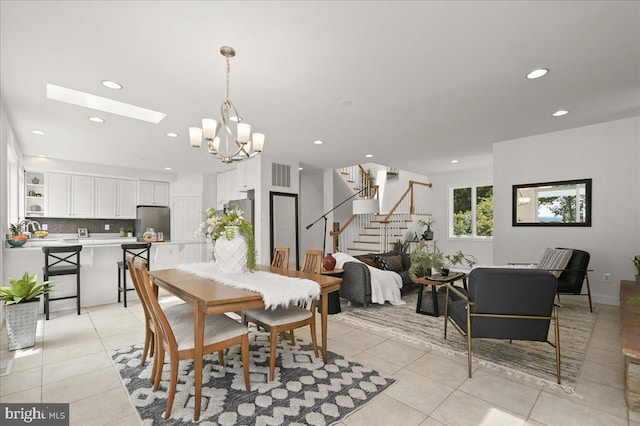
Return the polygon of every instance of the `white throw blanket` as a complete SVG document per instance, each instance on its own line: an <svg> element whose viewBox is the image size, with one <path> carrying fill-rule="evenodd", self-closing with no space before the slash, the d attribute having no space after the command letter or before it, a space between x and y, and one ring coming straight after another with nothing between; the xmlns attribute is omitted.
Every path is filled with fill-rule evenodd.
<svg viewBox="0 0 640 426"><path fill-rule="evenodd" d="M403 285L401 276L395 272L383 270L364 264L369 268L371 279L371 295L372 303L383 304L387 301L393 305L403 305L407 303L401 299L401 294L400 289ZM350 262L364 263L345 253L335 253L331 255L336 259L336 268L342 269L345 263Z"/></svg>
<svg viewBox="0 0 640 426"><path fill-rule="evenodd" d="M257 292L261 294L266 308L273 309L280 306L285 307L308 301L310 298L319 299L320 295L320 285L313 280L290 277L264 271L248 272L241 274L224 274L215 262L180 264L177 268L195 275L211 279L223 284L233 287Z"/></svg>

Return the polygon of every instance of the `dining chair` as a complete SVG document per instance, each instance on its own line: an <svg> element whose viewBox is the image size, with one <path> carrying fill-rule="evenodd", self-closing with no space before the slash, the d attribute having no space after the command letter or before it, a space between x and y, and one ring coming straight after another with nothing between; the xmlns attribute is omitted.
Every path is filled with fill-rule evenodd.
<svg viewBox="0 0 640 426"><path fill-rule="evenodd" d="M194 314L192 309L170 317L166 316L151 285L145 263L137 260L130 265L136 274L142 295L149 306L155 329L155 358L152 373L155 377L153 391L158 390L163 369L165 353L169 352L170 378L165 419L170 417L174 400L178 378L178 365L180 360L193 359L195 355L194 332ZM248 328L223 314L205 316L203 354L212 354L240 343L246 391L250 390L249 367L249 351Z"/></svg>
<svg viewBox="0 0 640 426"><path fill-rule="evenodd" d="M312 299L306 303L296 306L291 306L286 308L266 309L256 309L243 312L243 323L246 324L250 321L270 332L270 365L269 380L273 382L275 374L276 353L279 334L288 331L291 336L291 344L295 346L294 330L309 325L311 332L311 336L315 357L319 356L316 333L316 323L315 316L317 300ZM302 271L320 274L322 263L322 252L319 250L307 250L303 266ZM317 256L320 261L315 261Z"/></svg>
<svg viewBox="0 0 640 426"><path fill-rule="evenodd" d="M271 266L276 268L289 269L289 263L290 251L289 247L275 247L274 255L273 260Z"/></svg>
<svg viewBox="0 0 640 426"><path fill-rule="evenodd" d="M138 279L138 275L132 266L135 258L132 254L127 255L127 269L129 270L134 287L142 306L145 318L145 340L140 365L144 365L148 356L153 358L155 347L155 325L149 304L147 303L143 294L141 286ZM165 315L169 318L179 316L188 311L192 311L193 307L185 303L181 303L164 309ZM155 374L151 374L151 381L153 382L155 378ZM155 371L156 365L154 362L153 371ZM145 262L141 258L140 262Z"/></svg>
<svg viewBox="0 0 640 426"><path fill-rule="evenodd" d="M135 258L144 260L147 266L147 270L149 269L150 261L150 255L151 243L126 243L121 245L122 252L123 256L122 261L117 261L118 275L118 304L121 300L121 292L125 309L127 306L127 291L131 291L133 289L127 287L127 283L126 270L128 269L127 256L131 255Z"/></svg>
<svg viewBox="0 0 640 426"><path fill-rule="evenodd" d="M318 249L309 249L305 251L305 256L301 270L301 271L311 273L320 274L322 273L323 255L322 251Z"/></svg>

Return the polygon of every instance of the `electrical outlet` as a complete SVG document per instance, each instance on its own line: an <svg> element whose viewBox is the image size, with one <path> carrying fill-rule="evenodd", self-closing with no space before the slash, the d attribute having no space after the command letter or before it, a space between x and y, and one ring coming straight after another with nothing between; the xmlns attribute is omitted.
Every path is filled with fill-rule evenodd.
<svg viewBox="0 0 640 426"><path fill-rule="evenodd" d="M47 230L48 232L48 224L42 224L42 230Z"/></svg>
<svg viewBox="0 0 640 426"><path fill-rule="evenodd" d="M611 278L611 274L609 273L603 273L603 281L606 282L610 282Z"/></svg>
<svg viewBox="0 0 640 426"><path fill-rule="evenodd" d="M105 224L104 226L104 230L106 231L110 230L110 226L109 224Z"/></svg>

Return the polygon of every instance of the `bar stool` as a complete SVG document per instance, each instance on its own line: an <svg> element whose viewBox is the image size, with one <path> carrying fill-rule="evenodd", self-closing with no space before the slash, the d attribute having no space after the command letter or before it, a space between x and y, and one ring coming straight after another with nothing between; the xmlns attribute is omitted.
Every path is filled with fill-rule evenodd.
<svg viewBox="0 0 640 426"><path fill-rule="evenodd" d="M44 307L46 320L49 320L49 312L50 314L49 303L52 301L75 298L77 299L77 315L80 315L80 256L80 252L82 249L82 245L77 245L73 246L61 246L43 247L42 250L45 256L45 265L43 268L44 276L44 280L47 281L54 276L71 275L76 275L76 295L60 297L50 297L49 293L45 293L44 298Z"/></svg>
<svg viewBox="0 0 640 426"><path fill-rule="evenodd" d="M128 267L127 256L130 255L133 257L132 262L135 262L136 259L141 259L146 263L148 270L150 267L150 253L151 243L130 243L128 244L122 244L121 247L123 251L123 260L118 262L117 261L118 271L118 304L121 300L121 293L123 293L123 300L125 309L127 306L127 291L135 290L135 287L127 288L127 273Z"/></svg>

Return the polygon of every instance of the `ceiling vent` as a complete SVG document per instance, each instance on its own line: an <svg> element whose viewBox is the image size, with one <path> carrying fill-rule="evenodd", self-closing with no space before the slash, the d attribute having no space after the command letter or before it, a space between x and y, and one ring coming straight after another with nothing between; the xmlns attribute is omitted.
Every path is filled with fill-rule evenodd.
<svg viewBox="0 0 640 426"><path fill-rule="evenodd" d="M282 164L272 163L272 186L291 188L291 166Z"/></svg>

